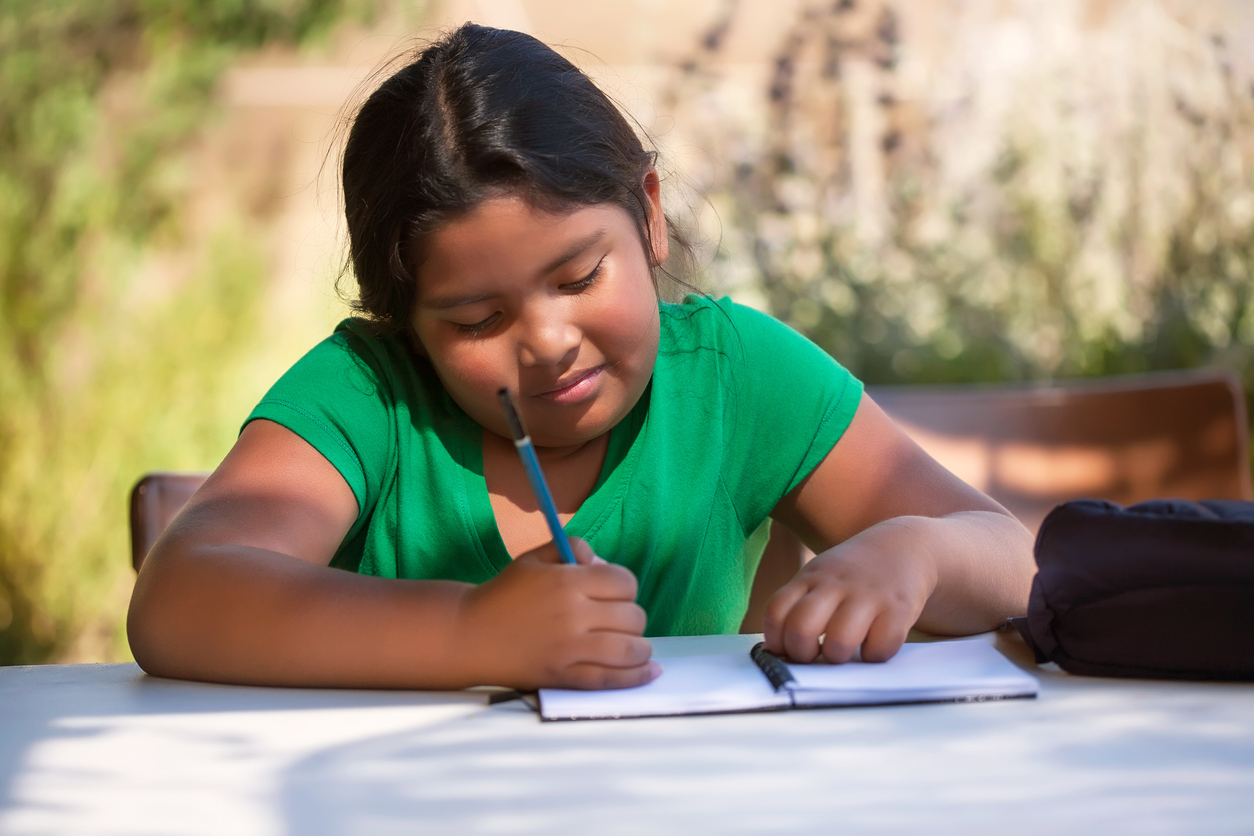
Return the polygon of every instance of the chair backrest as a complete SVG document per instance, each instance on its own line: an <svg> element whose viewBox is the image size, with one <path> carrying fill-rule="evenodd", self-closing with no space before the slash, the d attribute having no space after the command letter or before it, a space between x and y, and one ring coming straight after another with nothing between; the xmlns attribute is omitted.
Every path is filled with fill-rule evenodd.
<svg viewBox="0 0 1254 836"><path fill-rule="evenodd" d="M1250 499L1252 495L1245 400L1239 378L1227 370L1203 369L1192 371L1119 376L1044 385L989 385L868 388L870 395L920 446L959 477L997 500L1034 531L1055 504L1077 498L1104 498L1126 505L1154 497Z"/></svg>
<svg viewBox="0 0 1254 836"><path fill-rule="evenodd" d="M130 493L130 518L132 565L137 572L144 559L157 539L204 481L208 474L194 473L157 472L148 474L141 478Z"/></svg>

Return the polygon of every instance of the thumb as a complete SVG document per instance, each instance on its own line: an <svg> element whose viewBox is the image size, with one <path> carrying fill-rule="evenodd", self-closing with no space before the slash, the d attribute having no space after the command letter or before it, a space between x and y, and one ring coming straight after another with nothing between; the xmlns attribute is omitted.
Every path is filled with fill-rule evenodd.
<svg viewBox="0 0 1254 836"><path fill-rule="evenodd" d="M559 564L564 563L555 544L551 541L516 557L515 561L535 562L553 564ZM579 538L570 538L570 544L578 565L603 564L607 562L596 556L587 542Z"/></svg>
<svg viewBox="0 0 1254 836"><path fill-rule="evenodd" d="M580 538L570 538L570 545L577 561L580 565L601 564L608 562L596 555L589 544L584 540Z"/></svg>

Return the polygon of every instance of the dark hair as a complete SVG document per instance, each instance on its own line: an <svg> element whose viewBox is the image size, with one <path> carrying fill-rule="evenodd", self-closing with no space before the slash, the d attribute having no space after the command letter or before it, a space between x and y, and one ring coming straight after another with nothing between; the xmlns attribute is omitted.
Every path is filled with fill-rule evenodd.
<svg viewBox="0 0 1254 836"><path fill-rule="evenodd" d="M422 238L443 223L470 210L485 198L512 193L545 210L564 211L582 205L613 203L623 208L634 220L646 245L649 241L648 206L642 180L655 159L614 104L582 71L544 44L527 34L466 24L422 50L415 60L384 81L359 110L350 131L343 156L343 186L351 259L360 291L354 307L387 333L409 331L409 320L417 291L414 269L421 260Z"/></svg>

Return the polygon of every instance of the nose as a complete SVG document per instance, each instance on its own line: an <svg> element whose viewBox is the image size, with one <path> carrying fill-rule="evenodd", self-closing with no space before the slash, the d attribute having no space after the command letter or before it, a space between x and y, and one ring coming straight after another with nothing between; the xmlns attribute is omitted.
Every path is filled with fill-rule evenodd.
<svg viewBox="0 0 1254 836"><path fill-rule="evenodd" d="M522 366L551 366L560 365L578 350L582 337L581 331L577 325L555 311L550 310L526 318L522 321L518 343L518 359Z"/></svg>

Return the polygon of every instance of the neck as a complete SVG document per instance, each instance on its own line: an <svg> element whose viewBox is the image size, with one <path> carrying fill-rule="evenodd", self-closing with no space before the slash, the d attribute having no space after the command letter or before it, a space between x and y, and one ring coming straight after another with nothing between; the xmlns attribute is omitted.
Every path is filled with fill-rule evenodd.
<svg viewBox="0 0 1254 836"><path fill-rule="evenodd" d="M542 464L548 462L556 464L577 458L584 454L595 451L605 443L608 434L603 434L575 444L560 446L542 446L533 444L537 457ZM506 438L484 429L484 443L494 443L514 448L514 441L510 438Z"/></svg>

